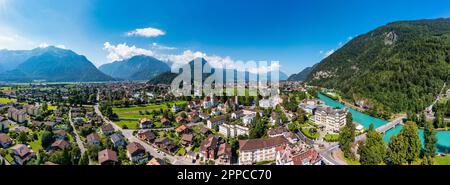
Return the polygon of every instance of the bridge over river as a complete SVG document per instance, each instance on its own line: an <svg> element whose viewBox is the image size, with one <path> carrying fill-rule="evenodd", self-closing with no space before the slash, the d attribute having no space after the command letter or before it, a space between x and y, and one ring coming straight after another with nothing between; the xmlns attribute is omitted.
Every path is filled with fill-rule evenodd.
<svg viewBox="0 0 450 185"><path fill-rule="evenodd" d="M406 119L406 116L402 116L400 117L399 117L390 122L387 123L377 128L376 127L376 131L383 134L389 130L397 126L398 125L403 124L403 120ZM360 141L364 141L366 138L366 134L362 134L362 135L357 136L355 140L355 143L358 143Z"/></svg>

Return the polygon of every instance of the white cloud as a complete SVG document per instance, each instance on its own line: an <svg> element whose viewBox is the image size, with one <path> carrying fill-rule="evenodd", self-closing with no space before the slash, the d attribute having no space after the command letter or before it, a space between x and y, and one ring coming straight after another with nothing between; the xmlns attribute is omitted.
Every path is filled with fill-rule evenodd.
<svg viewBox="0 0 450 185"><path fill-rule="evenodd" d="M325 51L324 58L325 58L329 56L335 52L335 51L336 50L332 49L330 50L326 52Z"/></svg>
<svg viewBox="0 0 450 185"><path fill-rule="evenodd" d="M174 50L178 48L174 47L171 47L159 44L155 42L153 43L152 44L152 49L159 50Z"/></svg>
<svg viewBox="0 0 450 185"><path fill-rule="evenodd" d="M31 49L37 45L31 40L32 39L26 38L18 34L13 30L6 27L0 25L0 49L9 49L13 50L24 49Z"/></svg>
<svg viewBox="0 0 450 185"><path fill-rule="evenodd" d="M156 57L164 61L169 61L173 62L172 68L178 68L183 65L188 63L196 58L203 58L207 61L210 66L214 68L218 68L235 69L239 71L243 71L244 69L237 68L235 65L238 60L234 60L229 56L208 55L205 53L198 51L194 52L190 50L185 50L182 54L174 55L160 55ZM280 70L280 66L279 62L271 62L273 63L267 62L271 64L267 66L262 66L246 69L247 70L252 73L266 73L275 70ZM244 63L247 61L243 61ZM258 64L258 62L255 63Z"/></svg>
<svg viewBox="0 0 450 185"><path fill-rule="evenodd" d="M152 56L154 55L153 51L135 47L137 46L129 46L125 43L116 45L112 45L108 42L105 42L104 45L103 50L107 51L108 52L107 59L110 61L115 61L127 59L137 55L145 55Z"/></svg>
<svg viewBox="0 0 450 185"><path fill-rule="evenodd" d="M350 35L347 39L347 41L349 41L353 39L352 35L351 37Z"/></svg>
<svg viewBox="0 0 450 185"><path fill-rule="evenodd" d="M40 48L47 48L49 45L46 43L42 43L37 46Z"/></svg>
<svg viewBox="0 0 450 185"><path fill-rule="evenodd" d="M165 54L157 53L153 50L148 49L138 48L135 46L129 46L125 43L116 45L112 45L108 42L105 42L103 49L108 52L107 57L109 61L114 61L126 59L130 58L137 55L145 55L152 56L162 61L169 62L169 60L172 64L172 68L179 68L193 60L197 58L204 58L209 63L211 67L215 68L219 68L236 69L240 71L244 69L237 69L235 65L235 60L228 56L208 55L206 53L199 51L186 50L179 54ZM272 62L274 63L267 62L271 65L266 66L262 66L249 69L247 71L254 73L260 72L260 73L273 71L274 70L279 70L280 66L279 62ZM155 43L151 45L162 46Z"/></svg>
<svg viewBox="0 0 450 185"><path fill-rule="evenodd" d="M55 47L63 49L66 49L65 45L56 45Z"/></svg>
<svg viewBox="0 0 450 185"><path fill-rule="evenodd" d="M165 32L159 29L155 28L147 27L149 28L134 29L136 30L131 31L126 33L127 36L134 36L151 37L156 37L160 36L165 35Z"/></svg>

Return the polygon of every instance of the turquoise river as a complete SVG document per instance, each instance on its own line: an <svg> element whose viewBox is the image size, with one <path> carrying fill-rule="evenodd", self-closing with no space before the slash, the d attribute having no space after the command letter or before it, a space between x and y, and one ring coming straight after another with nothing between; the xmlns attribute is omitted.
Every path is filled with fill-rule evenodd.
<svg viewBox="0 0 450 185"><path fill-rule="evenodd" d="M339 102L319 93L318 96L326 105L331 107L348 108L352 115L354 121L359 123L367 129L372 122L376 128L389 122L388 121L370 116L366 114L360 112ZM436 135L438 141L437 144L438 152L450 151L450 131L438 131ZM383 137L386 142L389 142L389 139L394 135L399 133L402 127L403 126L399 125L386 132ZM424 139L423 134L423 130L419 128L419 136L423 143Z"/></svg>

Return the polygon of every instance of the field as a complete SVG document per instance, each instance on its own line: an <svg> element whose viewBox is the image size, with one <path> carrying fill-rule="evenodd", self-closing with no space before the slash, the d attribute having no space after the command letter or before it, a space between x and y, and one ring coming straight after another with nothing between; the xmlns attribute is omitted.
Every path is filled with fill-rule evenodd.
<svg viewBox="0 0 450 185"><path fill-rule="evenodd" d="M164 103L160 103L162 104L150 104L143 106L122 107L114 107L112 111L118 115L120 119L137 119L145 117L149 117L152 115L145 115L145 111L151 112L155 111L159 111L161 109L166 109L170 108ZM178 105L186 104L186 102L184 101L176 101L175 104ZM144 115L140 115L139 111L141 111Z"/></svg>
<svg viewBox="0 0 450 185"><path fill-rule="evenodd" d="M113 108L113 112L117 114L120 120L121 121L116 121L115 123L122 127L125 125L130 129L135 129L138 127L137 123L140 118L153 118L153 111L160 111L162 108L163 110L171 108L166 105L166 103L163 103L159 104L149 104L141 106L123 107L115 107ZM188 102L184 101L175 101L177 102L173 102L169 103L172 105L174 103L178 105L186 104ZM161 126L161 124L157 121L154 122L156 128L162 127Z"/></svg>
<svg viewBox="0 0 450 185"><path fill-rule="evenodd" d="M450 155L446 155L448 156L436 156L435 159L435 164L440 165L450 165Z"/></svg>
<svg viewBox="0 0 450 185"><path fill-rule="evenodd" d="M4 98L0 98L0 104L5 104L13 102L17 102L16 101L15 99Z"/></svg>

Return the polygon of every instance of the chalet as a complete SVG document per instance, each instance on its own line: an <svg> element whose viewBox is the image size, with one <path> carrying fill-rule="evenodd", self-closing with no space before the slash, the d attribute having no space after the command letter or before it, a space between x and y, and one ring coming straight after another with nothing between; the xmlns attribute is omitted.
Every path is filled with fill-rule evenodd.
<svg viewBox="0 0 450 185"><path fill-rule="evenodd" d="M13 144L13 140L6 134L2 133L0 133L0 146L3 148L7 148Z"/></svg>
<svg viewBox="0 0 450 185"><path fill-rule="evenodd" d="M70 148L70 143L65 140L61 139L57 139L51 146L51 149L54 150L61 150L65 149Z"/></svg>
<svg viewBox="0 0 450 185"><path fill-rule="evenodd" d="M156 138L155 134L151 131L150 130L146 130L146 131L139 132L138 134L138 138L142 140L146 141L150 143L154 142L155 138Z"/></svg>
<svg viewBox="0 0 450 185"><path fill-rule="evenodd" d="M114 165L118 164L118 160L117 153L115 151L108 149L107 149L100 151L98 154L98 161L100 165Z"/></svg>
<svg viewBox="0 0 450 185"><path fill-rule="evenodd" d="M100 145L101 141L100 136L95 132L94 132L90 134L86 137L88 145L89 144L96 145Z"/></svg>
<svg viewBox="0 0 450 185"><path fill-rule="evenodd" d="M21 132L23 132L27 134L29 133L30 129L26 127L22 126L20 126L12 128L12 131L18 134Z"/></svg>
<svg viewBox="0 0 450 185"><path fill-rule="evenodd" d="M63 129L59 130L54 130L53 133L54 134L53 137L59 139L65 139L67 135L68 134L64 131L66 130L62 130Z"/></svg>
<svg viewBox="0 0 450 185"><path fill-rule="evenodd" d="M175 129L175 130L178 136L181 136L183 134L187 134L192 133L192 130L190 126L182 125L178 127Z"/></svg>
<svg viewBox="0 0 450 185"><path fill-rule="evenodd" d="M83 124L85 122L83 118L81 117L77 117L73 118L73 120L74 124L79 125Z"/></svg>
<svg viewBox="0 0 450 185"><path fill-rule="evenodd" d="M172 112L177 112L181 111L181 108L175 104L174 103L171 109L172 109Z"/></svg>
<svg viewBox="0 0 450 185"><path fill-rule="evenodd" d="M139 123L139 127L142 129L148 129L153 128L153 121L149 119L145 118L141 118L143 119L140 119Z"/></svg>
<svg viewBox="0 0 450 185"><path fill-rule="evenodd" d="M203 135L208 135L212 133L208 128L204 127L203 126L200 130L200 133Z"/></svg>
<svg viewBox="0 0 450 185"><path fill-rule="evenodd" d="M219 146L219 147L217 155L217 163L221 165L227 165L231 164L232 153L232 149L230 144L226 143L224 143Z"/></svg>
<svg viewBox="0 0 450 185"><path fill-rule="evenodd" d="M192 143L194 138L192 134L183 134L181 138L181 144L185 146L190 146Z"/></svg>
<svg viewBox="0 0 450 185"><path fill-rule="evenodd" d="M246 126L250 125L252 123L256 116L256 113L252 114L248 114L243 117L242 118L242 123Z"/></svg>
<svg viewBox="0 0 450 185"><path fill-rule="evenodd" d="M56 124L55 122L48 122L50 121L42 123L46 126L50 127L50 128L54 129Z"/></svg>
<svg viewBox="0 0 450 185"><path fill-rule="evenodd" d="M204 161L210 160L214 160L215 159L218 147L218 137L213 135L209 135L208 138L203 141L202 142L200 145L199 157Z"/></svg>
<svg viewBox="0 0 450 185"><path fill-rule="evenodd" d="M190 112L188 115L188 121L192 123L195 123L200 121L200 118L198 112L194 111L195 112Z"/></svg>
<svg viewBox="0 0 450 185"><path fill-rule="evenodd" d="M211 111L211 115L213 116L217 116L222 114L223 112L217 108L213 108Z"/></svg>
<svg viewBox="0 0 450 185"><path fill-rule="evenodd" d="M145 159L145 154L146 152L144 147L140 144L136 142L133 142L127 145L127 156L129 157L130 161L135 163L138 162L146 161L148 159Z"/></svg>
<svg viewBox="0 0 450 185"><path fill-rule="evenodd" d="M233 112L231 114L231 119L239 119L245 116L243 111L241 110Z"/></svg>
<svg viewBox="0 0 450 185"><path fill-rule="evenodd" d="M322 164L322 160L319 154L316 150L313 149L301 150L287 146L288 147L279 147L279 149L277 149L276 158L276 164L279 165L320 165Z"/></svg>
<svg viewBox="0 0 450 185"><path fill-rule="evenodd" d="M110 135L114 132L114 128L113 127L111 124L106 124L108 125L104 125L101 127L101 131L103 135Z"/></svg>
<svg viewBox="0 0 450 185"><path fill-rule="evenodd" d="M210 117L208 114L204 113L200 113L199 116L202 120L208 120Z"/></svg>
<svg viewBox="0 0 450 185"><path fill-rule="evenodd" d="M159 148L163 150L166 150L168 152L174 152L177 147L176 146L171 140L165 137L163 137L161 138L155 139L155 140L154 144Z"/></svg>
<svg viewBox="0 0 450 185"><path fill-rule="evenodd" d="M14 159L15 163L19 165L23 165L30 160L36 156L36 154L25 145L23 144L18 144L12 147L11 148L11 155Z"/></svg>
<svg viewBox="0 0 450 185"><path fill-rule="evenodd" d="M276 127L278 128L274 128L267 130L267 135L270 137L284 136L284 134L288 132L288 129L284 127Z"/></svg>
<svg viewBox="0 0 450 185"><path fill-rule="evenodd" d="M222 116L218 116L211 119L207 121L207 126L209 129L213 129L217 124L217 126L223 124L225 121L226 118L223 114Z"/></svg>
<svg viewBox="0 0 450 185"><path fill-rule="evenodd" d="M184 124L188 122L186 119L181 116L177 116L176 118L176 122L182 124Z"/></svg>
<svg viewBox="0 0 450 185"><path fill-rule="evenodd" d="M274 111L273 111L271 115L270 122L272 126L277 125L279 125L281 123L281 119L280 114Z"/></svg>
<svg viewBox="0 0 450 185"><path fill-rule="evenodd" d="M188 151L185 157L192 160L196 160L198 158L198 154L196 152L192 151Z"/></svg>
<svg viewBox="0 0 450 185"><path fill-rule="evenodd" d="M297 143L299 140L298 136L294 133L292 132L286 132L285 134L284 132L284 137L291 143Z"/></svg>
<svg viewBox="0 0 450 185"><path fill-rule="evenodd" d="M124 146L126 145L126 142L124 136L122 134L118 134L116 133L111 135L111 140L115 147Z"/></svg>
<svg viewBox="0 0 450 185"><path fill-rule="evenodd" d="M160 119L161 124L165 126L169 126L170 124L170 120L168 118L164 117Z"/></svg>

